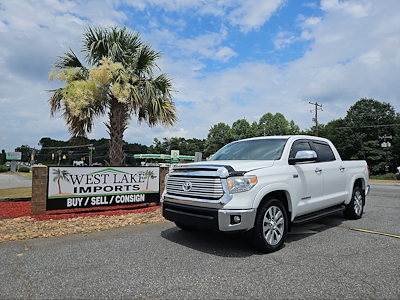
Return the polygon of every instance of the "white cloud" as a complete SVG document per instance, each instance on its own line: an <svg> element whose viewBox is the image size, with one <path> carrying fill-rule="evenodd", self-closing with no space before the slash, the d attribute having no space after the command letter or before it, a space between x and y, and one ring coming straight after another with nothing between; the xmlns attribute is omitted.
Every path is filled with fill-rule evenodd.
<svg viewBox="0 0 400 300"><path fill-rule="evenodd" d="M375 65L380 62L380 53L377 51L369 51L369 52L362 54L359 59L362 63L364 63L370 67L371 67L374 65Z"/></svg>
<svg viewBox="0 0 400 300"><path fill-rule="evenodd" d="M246 0L242 2L242 5L235 9L228 15L228 19L230 20L233 25L238 25L241 27L241 31L248 32L254 29L258 30L285 1L281 0L257 1L259 0Z"/></svg>
<svg viewBox="0 0 400 300"><path fill-rule="evenodd" d="M161 30L157 29L152 32L151 36L159 42L156 43L163 45L167 45L173 50L175 56L177 57L182 55L186 57L190 57L197 56L201 58L208 58L223 62L227 62L231 58L238 55L237 53L229 47L221 45L227 36L227 31L225 27L222 27L220 32L208 32L190 39L185 38L181 38L176 34L165 29Z"/></svg>
<svg viewBox="0 0 400 300"><path fill-rule="evenodd" d="M355 17L358 18L366 17L369 13L369 12L371 5L371 1L369 0L349 0L345 1L333 0L321 0L321 9L326 10L324 11L342 10L347 13L350 14Z"/></svg>
<svg viewBox="0 0 400 300"><path fill-rule="evenodd" d="M278 32L273 42L274 42L274 44L275 48L280 50L293 43L299 39L296 36L290 32L286 31L285 31Z"/></svg>
<svg viewBox="0 0 400 300"><path fill-rule="evenodd" d="M253 30L257 30L288 0L270 0L266 1L252 0L209 0L211 1L193 0L124 0L123 3L130 5L142 10L156 6L161 7L168 11L186 12L188 10L193 10L203 15L207 15L210 14L222 18L226 18L232 25L239 26L241 31L246 33Z"/></svg>

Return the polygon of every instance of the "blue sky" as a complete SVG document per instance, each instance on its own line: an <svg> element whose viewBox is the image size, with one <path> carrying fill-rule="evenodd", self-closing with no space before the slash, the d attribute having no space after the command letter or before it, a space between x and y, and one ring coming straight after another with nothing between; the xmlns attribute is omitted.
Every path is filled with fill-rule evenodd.
<svg viewBox="0 0 400 300"><path fill-rule="evenodd" d="M49 95L44 91L60 87L61 83L47 81L56 56L68 47L79 53L79 39L85 26L125 25L141 34L144 40L153 44L154 48L165 54L159 64L163 71L173 77L178 92L174 96L179 112L179 122L172 128L149 128L132 121L125 134L125 141L150 145L155 137L159 139L165 137L206 138L209 129L220 121L230 125L238 119L245 118L250 122L257 121L263 114L280 112L304 129L313 126L310 101L323 104L323 112L319 112L319 122L325 123L344 116L351 106L363 96L390 103L400 112L400 0L270 0L266 1L246 0L112 0L101 1L78 0L0 0L0 149L11 151L25 143L34 148L43 136L66 141L69 137L65 124L59 118L50 118L50 110L47 104ZM89 137L98 139L107 136L105 127L100 119Z"/></svg>

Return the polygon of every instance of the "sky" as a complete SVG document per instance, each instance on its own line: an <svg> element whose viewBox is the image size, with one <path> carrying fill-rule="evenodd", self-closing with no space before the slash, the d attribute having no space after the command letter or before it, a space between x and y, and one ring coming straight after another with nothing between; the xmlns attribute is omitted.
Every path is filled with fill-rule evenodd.
<svg viewBox="0 0 400 300"><path fill-rule="evenodd" d="M124 135L124 141L150 146L155 138L177 137L205 139L211 127L220 122L230 125L237 120L244 118L251 124L266 113L282 113L288 120L292 120L304 130L313 126L314 108L309 102L322 104L323 111L318 111L318 123L325 123L345 116L348 109L363 97L389 103L400 113L400 0L394 0L191 0L0 0L0 148L10 153L23 144L40 149L39 142L42 137L65 141L69 139L67 128L60 118L51 118L47 91L64 86L60 81L47 81L56 57L69 47L78 54L81 48L80 39L85 26L126 26L139 33L144 41L152 44L154 49L162 51L163 57L159 62L162 71L171 76L178 92L174 94L179 120L174 127L150 127L138 124L133 118ZM95 139L109 138L103 120L99 120L89 138Z"/></svg>

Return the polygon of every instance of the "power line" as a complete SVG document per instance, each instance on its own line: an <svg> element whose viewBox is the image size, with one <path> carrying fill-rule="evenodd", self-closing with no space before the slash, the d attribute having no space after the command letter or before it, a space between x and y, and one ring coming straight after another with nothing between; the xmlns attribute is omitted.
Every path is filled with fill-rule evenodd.
<svg viewBox="0 0 400 300"><path fill-rule="evenodd" d="M400 124L389 124L387 125L374 125L358 126L340 127L334 127L330 128L324 127L326 128L322 128L319 130L326 130L343 129L361 128L382 127L391 127L400 126Z"/></svg>

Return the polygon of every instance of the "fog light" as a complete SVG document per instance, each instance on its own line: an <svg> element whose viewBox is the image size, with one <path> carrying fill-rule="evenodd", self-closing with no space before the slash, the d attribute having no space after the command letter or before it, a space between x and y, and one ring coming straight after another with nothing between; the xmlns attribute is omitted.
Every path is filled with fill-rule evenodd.
<svg viewBox="0 0 400 300"><path fill-rule="evenodd" d="M235 223L237 224L241 222L241 217L237 215L233 217L234 224Z"/></svg>

